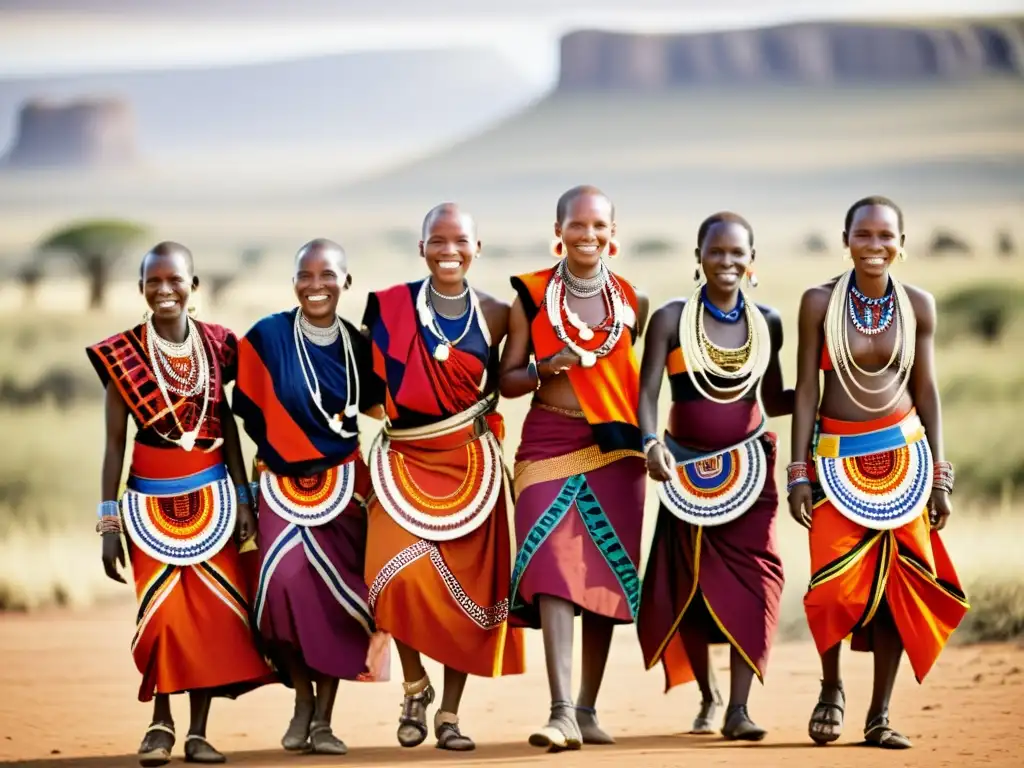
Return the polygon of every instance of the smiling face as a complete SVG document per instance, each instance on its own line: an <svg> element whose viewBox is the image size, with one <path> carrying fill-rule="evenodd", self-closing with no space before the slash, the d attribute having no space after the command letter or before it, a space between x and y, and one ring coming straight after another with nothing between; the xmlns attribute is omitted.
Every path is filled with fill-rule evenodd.
<svg viewBox="0 0 1024 768"><path fill-rule="evenodd" d="M153 315L154 321L172 323L180 319L187 310L192 292L198 288L198 279L193 274L192 262L187 252L182 249L155 249L144 257L141 267L141 273L139 286Z"/></svg>
<svg viewBox="0 0 1024 768"><path fill-rule="evenodd" d="M585 192L578 195L567 205L564 220L555 224L555 233L561 240L564 245L564 254L571 272L579 276L589 276L595 272L603 255L615 233L611 200L602 194L594 192Z"/></svg>
<svg viewBox="0 0 1024 768"><path fill-rule="evenodd" d="M295 294L304 315L314 325L330 326L334 322L337 315L337 307L341 293L351 285L351 277L347 271L347 259L343 250L335 244L315 241L301 249L296 260L296 271L294 279Z"/></svg>
<svg viewBox="0 0 1024 768"><path fill-rule="evenodd" d="M904 235L900 230L899 217L896 211L885 205L872 204L860 207L853 214L848 231L844 233L844 243L849 249L855 270L866 277L881 277L885 275L892 262L898 255L904 243Z"/></svg>
<svg viewBox="0 0 1024 768"><path fill-rule="evenodd" d="M419 245L421 255L425 260L436 288L449 287L457 292L462 290L464 279L481 247L475 235L475 228L471 218L454 207L447 207L428 217L422 239Z"/></svg>
<svg viewBox="0 0 1024 768"><path fill-rule="evenodd" d="M710 225L698 254L708 285L724 295L737 291L754 257L750 234L744 225L735 222L721 222Z"/></svg>

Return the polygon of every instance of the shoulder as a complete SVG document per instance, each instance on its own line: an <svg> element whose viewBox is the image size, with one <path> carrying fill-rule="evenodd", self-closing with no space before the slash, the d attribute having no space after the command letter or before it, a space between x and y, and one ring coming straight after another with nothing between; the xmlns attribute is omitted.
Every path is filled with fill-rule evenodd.
<svg viewBox="0 0 1024 768"><path fill-rule="evenodd" d="M518 292L524 288L532 294L539 290L543 291L554 272L554 267L550 267L544 269L526 273L511 276L510 281L512 286Z"/></svg>
<svg viewBox="0 0 1024 768"><path fill-rule="evenodd" d="M263 332L269 329L286 323L290 325L294 318L297 308L295 309L278 312L267 315L257 320L245 335L249 336Z"/></svg>
<svg viewBox="0 0 1024 768"><path fill-rule="evenodd" d="M416 292L423 283L425 278L414 281L396 284L377 291L371 292L367 298L374 298L379 301L393 299L405 295L415 295Z"/></svg>
<svg viewBox="0 0 1024 768"><path fill-rule="evenodd" d="M237 336L232 330L224 326L217 324L198 321L194 321L196 325L211 342L228 345L232 345L237 344Z"/></svg>
<svg viewBox="0 0 1024 768"><path fill-rule="evenodd" d="M757 303L755 305L770 326L781 325L781 316L775 308L765 305Z"/></svg>
<svg viewBox="0 0 1024 768"><path fill-rule="evenodd" d="M677 325L680 321L683 309L687 302L687 298L676 298L668 301L656 309L651 316L650 325L652 329L662 324Z"/></svg>
<svg viewBox="0 0 1024 768"><path fill-rule="evenodd" d="M934 296L929 292L918 287L906 284L902 284L918 317L924 314L934 315L936 304Z"/></svg>
<svg viewBox="0 0 1024 768"><path fill-rule="evenodd" d="M127 330L117 333L86 346L88 352L97 352L126 342L133 338L141 340L143 331L143 325L139 324Z"/></svg>
<svg viewBox="0 0 1024 768"><path fill-rule="evenodd" d="M511 307L510 303L485 292L473 289L480 303L481 310L487 313L501 314L507 316Z"/></svg>
<svg viewBox="0 0 1024 768"><path fill-rule="evenodd" d="M833 291L839 278L835 278L825 283L805 289L801 297L800 308L801 315L808 313L824 316Z"/></svg>

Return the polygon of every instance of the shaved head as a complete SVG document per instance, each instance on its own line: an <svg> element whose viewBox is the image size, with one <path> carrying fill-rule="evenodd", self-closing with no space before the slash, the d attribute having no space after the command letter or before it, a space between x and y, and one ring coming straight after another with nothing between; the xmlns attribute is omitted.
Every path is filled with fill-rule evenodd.
<svg viewBox="0 0 1024 768"><path fill-rule="evenodd" d="M296 252L294 267L297 274L306 258L314 254L319 255L334 262L338 268L339 273L348 274L347 255L341 245L331 240L324 238L318 238L308 242Z"/></svg>
<svg viewBox="0 0 1024 768"><path fill-rule="evenodd" d="M140 279L145 271L146 262L151 258L162 258L179 256L184 259L188 267L188 271L190 275L194 276L194 261L192 252L186 247L179 243L171 241L163 241L155 246L148 252L143 257L140 263Z"/></svg>
<svg viewBox="0 0 1024 768"><path fill-rule="evenodd" d="M444 202L430 209L424 218L422 226L421 239L426 240L430 231L438 219L451 216L452 217L461 218L468 231L471 232L473 237L477 237L476 224L472 217L467 213L462 212L457 204L452 202Z"/></svg>

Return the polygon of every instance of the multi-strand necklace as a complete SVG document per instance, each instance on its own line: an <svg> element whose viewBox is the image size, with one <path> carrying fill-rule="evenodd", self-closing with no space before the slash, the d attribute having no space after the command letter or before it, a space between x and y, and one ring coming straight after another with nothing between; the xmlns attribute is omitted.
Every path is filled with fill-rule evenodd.
<svg viewBox="0 0 1024 768"><path fill-rule="evenodd" d="M208 411L210 396L210 372L209 363L198 328L190 317L186 317L186 337L183 343L170 342L158 335L151 316L145 324L147 349L158 388L181 434L180 438L174 438L167 434L159 433L164 439L181 447L187 452L194 448ZM193 397L203 392L203 399L200 414L193 429L185 431L171 397L172 391L181 398ZM174 362L188 359L188 374L183 373Z"/></svg>
<svg viewBox="0 0 1024 768"><path fill-rule="evenodd" d="M635 315L617 282L601 262L598 274L591 278L580 278L572 274L564 258L555 270L545 290L545 304L548 317L557 338L580 358L581 367L593 367L599 358L606 356L617 344L624 330L635 322ZM587 324L568 305L568 294L581 298L590 298L602 294L607 314L602 322L593 326ZM562 315L575 330L581 342L594 339L594 329L607 330L607 338L597 349L588 350L581 347L568 335Z"/></svg>
<svg viewBox="0 0 1024 768"><path fill-rule="evenodd" d="M916 317L908 295L900 282L890 277L894 305L893 316L889 323L895 327L895 339L892 353L887 364L875 371L866 371L857 364L849 344L849 333L847 319L847 306L850 299L854 273L853 269L838 279L830 297L825 319L825 341L837 378L850 400L864 411L879 413L888 411L901 399L908 387L916 351ZM887 384L877 389L871 389L861 384L853 374L854 370L868 378L878 377L887 372L898 360L897 376ZM850 389L849 381L861 392L871 395L879 395L895 388L891 399L880 407L869 407L858 400ZM854 320L855 329L858 323Z"/></svg>
<svg viewBox="0 0 1024 768"><path fill-rule="evenodd" d="M357 364L351 339L340 318L336 315L333 323L327 327L316 326L308 321L300 309L296 311L293 333L299 364L308 391L312 400L332 431L344 438L358 437L358 431L349 431L344 429L343 418L354 418L358 413L358 406L360 394ZM307 340L318 346L328 346L340 337L343 345L346 380L346 401L343 414L328 414L323 405L320 385L313 362L305 345Z"/></svg>
<svg viewBox="0 0 1024 768"><path fill-rule="evenodd" d="M435 290L429 278L423 282L417 295L416 304L417 312L420 323L426 329L436 338L437 342L433 352L434 359L440 362L448 360L450 356L451 348L455 347L467 336L471 329L476 315L480 313L479 301L475 292L467 284L462 293L452 297L441 294ZM431 292L446 299L459 299L468 297L469 309L466 313L466 323L461 333L454 339L449 339L442 328L438 319L438 314L432 303L428 298L428 287Z"/></svg>
<svg viewBox="0 0 1024 768"><path fill-rule="evenodd" d="M769 328L763 314L743 298L741 290L737 308L747 321L747 340L743 346L734 350L724 349L710 342L705 325L705 312L711 304L704 299L706 293L700 285L682 308L679 327L679 340L688 375L696 390L707 400L725 404L739 401L756 387L758 388L771 359L771 342ZM711 377L738 383L721 385L711 383Z"/></svg>
<svg viewBox="0 0 1024 768"><path fill-rule="evenodd" d="M871 298L866 296L857 289L855 281L851 280L848 306L851 320L856 330L862 334L870 336L882 333L890 327L895 316L896 298L890 278L889 287L884 296L877 298Z"/></svg>

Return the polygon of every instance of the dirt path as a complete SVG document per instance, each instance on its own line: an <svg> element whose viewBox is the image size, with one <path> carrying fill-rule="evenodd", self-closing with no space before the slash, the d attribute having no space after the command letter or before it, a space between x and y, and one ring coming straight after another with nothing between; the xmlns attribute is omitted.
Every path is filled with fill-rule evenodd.
<svg viewBox="0 0 1024 768"><path fill-rule="evenodd" d="M717 738L679 735L693 720L698 694L692 685L663 696L661 671L644 672L633 632L618 630L600 703L602 723L618 738L619 745L551 756L527 746L525 736L546 718L548 701L539 633L531 633L527 674L513 679L470 681L463 712L464 728L480 745L474 753L456 756L433 749L430 741L416 750L400 750L394 736L401 694L398 683L343 685L335 715L336 732L350 745L350 755L339 759L291 756L282 752L277 743L290 714L290 692L279 685L262 689L233 702L215 702L209 734L235 766L377 765L427 763L440 766L497 764L533 760L569 768L611 766L677 766L687 764L800 768L872 766L1019 766L1024 764L1024 648L1017 646L949 648L923 687L917 685L905 664L894 700L894 724L915 740L915 749L896 755L858 746L870 684L870 656L846 654L849 713L845 739L823 750L809 746L805 728L817 691L816 657L810 644L792 644L776 647L766 688L755 688L750 705L756 720L771 730L767 741L757 746L727 744ZM148 721L149 709L135 700L139 679L128 652L134 614L130 604L107 607L87 615L60 612L0 618L0 763L34 767L111 768L136 765L133 752ZM188 718L184 699L175 699L175 712L183 735ZM718 651L714 657L723 682L726 655ZM431 676L440 682L439 668L430 665ZM182 765L180 739L174 764Z"/></svg>

